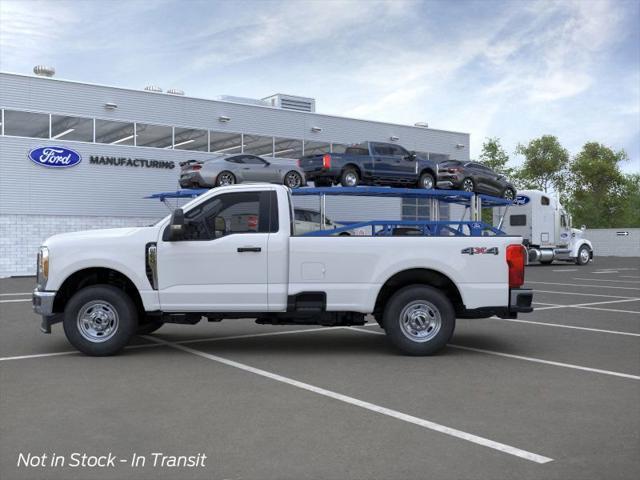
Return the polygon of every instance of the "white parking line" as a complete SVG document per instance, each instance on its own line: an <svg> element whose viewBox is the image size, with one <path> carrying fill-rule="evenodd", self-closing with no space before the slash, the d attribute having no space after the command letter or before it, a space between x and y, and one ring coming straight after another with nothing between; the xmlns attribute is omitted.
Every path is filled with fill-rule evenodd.
<svg viewBox="0 0 640 480"><path fill-rule="evenodd" d="M503 319L496 317L491 317L483 320L490 320L508 322L527 324L542 326L556 327L560 328L573 329L590 332L614 334L618 335L640 337L640 333L636 333L619 331L600 329L576 326L570 325L541 322L524 320L516 319Z"/></svg>
<svg viewBox="0 0 640 480"><path fill-rule="evenodd" d="M542 464L553 461L553 459L530 452L508 445L417 417L375 404L319 387L235 361L178 344L145 336L149 341L157 342L169 347L251 373L320 395L409 423L499 451L537 463Z"/></svg>
<svg viewBox="0 0 640 480"><path fill-rule="evenodd" d="M24 293L0 293L0 296L19 296L28 295L32 295L32 292L26 292Z"/></svg>
<svg viewBox="0 0 640 480"><path fill-rule="evenodd" d="M576 306L575 308L594 310L619 313L636 314L640 314L640 311L631 310L613 309L595 307L583 306Z"/></svg>
<svg viewBox="0 0 640 480"><path fill-rule="evenodd" d="M553 304L537 302L531 302L534 304L543 305L547 305L543 307L536 307L533 312L538 311L545 310L563 308L591 308L596 309L593 305L601 305L613 303L620 303L631 302L640 300L640 298L626 298L626 299L587 303L577 304L564 305L560 304ZM597 309L601 310L619 312L633 312L631 311L623 310L607 309L597 308Z"/></svg>
<svg viewBox="0 0 640 480"><path fill-rule="evenodd" d="M0 303L9 303L26 302L30 302L33 300L30 298L26 299L14 299L4 300L0 300Z"/></svg>
<svg viewBox="0 0 640 480"><path fill-rule="evenodd" d="M209 337L183 340L172 342L178 344L185 344L205 342L212 342L224 340L229 340L246 338L271 336L321 331L330 331L330 327L321 327L319 328L313 328L294 330L290 330L252 334L235 335L219 337ZM0 361L5 361L40 358L77 354L80 352L76 350L48 353L27 355L4 357L0 357ZM161 346L157 343L149 343L148 344L128 345L124 350L154 347Z"/></svg>
<svg viewBox="0 0 640 480"><path fill-rule="evenodd" d="M599 285L587 285L583 284L563 283L546 282L540 281L528 281L525 283L536 284L552 285L569 286L588 287L603 288L617 289L632 290L640 290L640 287L623 287L619 286Z"/></svg>
<svg viewBox="0 0 640 480"><path fill-rule="evenodd" d="M640 380L640 376L625 373L586 367L578 365L559 362L505 353L452 344L448 344L448 347L492 355L538 363L596 373L636 380ZM385 333L376 331L366 330L355 327L347 327L348 329L361 332L380 335L385 335Z"/></svg>
<svg viewBox="0 0 640 480"><path fill-rule="evenodd" d="M607 282L621 283L634 284L638 285L638 281L624 281L620 280L602 279L599 278L594 280L598 281ZM573 277L574 280L593 280L595 279L589 278Z"/></svg>
<svg viewBox="0 0 640 480"><path fill-rule="evenodd" d="M551 271L554 272L571 272L578 271L578 269L555 269Z"/></svg>
<svg viewBox="0 0 640 480"><path fill-rule="evenodd" d="M592 273L597 274L608 274L619 273L619 271L617 270L608 270L604 271L595 271Z"/></svg>
<svg viewBox="0 0 640 480"><path fill-rule="evenodd" d="M551 291L535 289L534 292L543 293L558 294L562 294L578 296L598 297L615 298L622 299L639 300L639 297L632 297L606 294L583 293L573 292L555 291Z"/></svg>
<svg viewBox="0 0 640 480"><path fill-rule="evenodd" d="M621 275L620 278L631 278L640 279L640 276L634 275Z"/></svg>

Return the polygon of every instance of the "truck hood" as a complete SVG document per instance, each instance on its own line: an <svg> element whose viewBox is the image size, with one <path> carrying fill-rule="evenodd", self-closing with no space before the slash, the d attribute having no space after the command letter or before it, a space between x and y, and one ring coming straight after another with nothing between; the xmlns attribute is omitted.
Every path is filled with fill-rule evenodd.
<svg viewBox="0 0 640 480"><path fill-rule="evenodd" d="M48 238L42 245L52 248L68 245L83 244L110 244L124 242L133 237L148 237L148 241L155 241L157 234L157 227L130 227L126 228L98 229L58 234Z"/></svg>

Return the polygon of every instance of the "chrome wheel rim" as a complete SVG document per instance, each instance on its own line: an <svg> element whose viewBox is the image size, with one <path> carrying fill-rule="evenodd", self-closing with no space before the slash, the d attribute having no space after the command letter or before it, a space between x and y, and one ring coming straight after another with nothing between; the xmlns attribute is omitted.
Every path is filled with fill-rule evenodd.
<svg viewBox="0 0 640 480"><path fill-rule="evenodd" d="M508 200L513 200L514 198L514 194L512 190L511 189L507 189L504 194L504 198Z"/></svg>
<svg viewBox="0 0 640 480"><path fill-rule="evenodd" d="M77 316L77 328L83 338L94 343L101 343L106 341L113 337L118 330L119 322L119 317L117 312L113 305L103 300L96 300L87 303L81 308Z"/></svg>
<svg viewBox="0 0 640 480"><path fill-rule="evenodd" d="M301 178L299 174L295 172L289 172L286 176L286 185L290 188L296 188L300 187L301 183Z"/></svg>
<svg viewBox="0 0 640 480"><path fill-rule="evenodd" d="M222 186L223 185L231 185L235 183L234 181L234 177L229 173L221 173L219 177L218 183Z"/></svg>
<svg viewBox="0 0 640 480"><path fill-rule="evenodd" d="M464 180L464 181L462 186L464 191L471 192L473 191L473 181L469 179Z"/></svg>
<svg viewBox="0 0 640 480"><path fill-rule="evenodd" d="M346 186L354 186L357 184L357 180L358 178L356 174L352 172L348 172L344 177L345 182Z"/></svg>
<svg viewBox="0 0 640 480"><path fill-rule="evenodd" d="M434 181L432 177L430 176L424 176L422 182L422 187L425 189L432 189L434 185Z"/></svg>
<svg viewBox="0 0 640 480"><path fill-rule="evenodd" d="M440 331L442 324L442 319L438 308L430 302L422 300L418 300L410 303L404 307L400 315L400 325L402 333L410 340L414 342L424 343L433 339Z"/></svg>
<svg viewBox="0 0 640 480"><path fill-rule="evenodd" d="M589 260L589 252L586 248L582 248L580 252L580 258L582 263L587 263Z"/></svg>

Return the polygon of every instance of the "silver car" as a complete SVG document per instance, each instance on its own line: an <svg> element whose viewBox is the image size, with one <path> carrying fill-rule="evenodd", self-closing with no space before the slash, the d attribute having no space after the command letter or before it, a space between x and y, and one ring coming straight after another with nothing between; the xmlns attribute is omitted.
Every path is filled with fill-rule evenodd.
<svg viewBox="0 0 640 480"><path fill-rule="evenodd" d="M209 160L202 161L192 160L180 163L181 170L179 183L181 188L211 188L217 186L246 182L265 182L283 184L291 188L297 188L306 184L304 172L298 166L296 160L280 158L270 158L266 159L255 155L244 154L236 155L222 155Z"/></svg>

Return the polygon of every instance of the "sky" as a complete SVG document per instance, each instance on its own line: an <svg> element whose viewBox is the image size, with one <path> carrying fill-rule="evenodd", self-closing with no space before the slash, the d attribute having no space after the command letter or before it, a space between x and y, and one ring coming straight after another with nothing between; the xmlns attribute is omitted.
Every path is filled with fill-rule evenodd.
<svg viewBox="0 0 640 480"><path fill-rule="evenodd" d="M478 157L485 137L498 137L517 166L523 159L513 154L517 145L544 134L555 134L572 155L578 153L585 142L597 141L617 150L624 149L631 159L622 166L625 172L640 172L640 0L491 1L335 0L262 1L134 0L19 1L0 0L0 71L29 74L35 64L53 65L59 78L138 89L150 84L183 90L190 96L209 98L225 95L262 98L277 92L316 98L317 112L410 125L423 120L433 128L471 133L471 157Z"/></svg>

